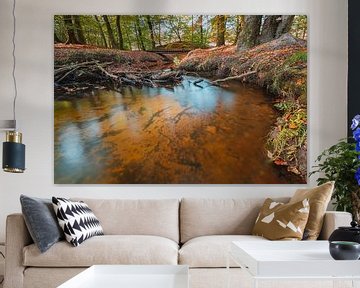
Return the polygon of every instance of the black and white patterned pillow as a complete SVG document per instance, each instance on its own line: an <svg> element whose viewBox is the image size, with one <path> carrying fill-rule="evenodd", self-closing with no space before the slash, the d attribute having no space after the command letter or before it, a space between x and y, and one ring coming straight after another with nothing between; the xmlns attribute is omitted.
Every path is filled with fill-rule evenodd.
<svg viewBox="0 0 360 288"><path fill-rule="evenodd" d="M82 202L78 202L72 201L68 199L56 197L52 197L52 201L56 216L58 220L60 226L63 230L67 241L75 246L78 246L87 239L99 235L104 235L103 230L101 226L99 221L91 210L86 203Z"/></svg>

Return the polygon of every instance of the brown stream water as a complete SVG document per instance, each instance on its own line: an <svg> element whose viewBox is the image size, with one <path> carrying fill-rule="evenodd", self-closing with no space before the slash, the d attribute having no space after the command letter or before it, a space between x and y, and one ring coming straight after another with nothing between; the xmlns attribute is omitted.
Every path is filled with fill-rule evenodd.
<svg viewBox="0 0 360 288"><path fill-rule="evenodd" d="M199 78L186 77L181 84L171 89L145 87L140 89L132 87L123 88L121 92L99 90L83 97L68 101L55 101L55 152L55 183L61 184L70 183L126 184L130 183L211 184L258 184L291 183L289 179L267 159L265 147L266 137L275 121L276 114L265 92L261 89L234 83L229 89L212 86L206 81L199 83L203 88L196 86L193 82Z"/></svg>

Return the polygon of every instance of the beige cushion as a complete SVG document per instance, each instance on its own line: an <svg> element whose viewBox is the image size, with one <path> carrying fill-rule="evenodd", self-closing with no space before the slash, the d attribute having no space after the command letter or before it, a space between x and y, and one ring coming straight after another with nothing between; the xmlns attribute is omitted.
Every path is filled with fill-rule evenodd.
<svg viewBox="0 0 360 288"><path fill-rule="evenodd" d="M283 240L287 239L296 240L301 240L303 236L304 231L309 215L309 203L307 199L299 202L285 204L269 199L266 199L257 219L252 234L255 235L262 236L270 240Z"/></svg>
<svg viewBox="0 0 360 288"><path fill-rule="evenodd" d="M185 243L179 251L179 264L184 265L188 265L191 267L203 268L206 267L226 267L227 259L228 252L232 241L269 241L259 236L243 235L218 235L216 236L203 236L192 239ZM231 260L230 265L232 267L239 267Z"/></svg>
<svg viewBox="0 0 360 288"><path fill-rule="evenodd" d="M106 235L152 235L166 237L179 243L179 199L148 199L134 200L112 199L84 199L76 198L77 201L82 200L87 204L99 220Z"/></svg>
<svg viewBox="0 0 360 288"><path fill-rule="evenodd" d="M200 199L186 198L181 200L180 211L180 224L181 242L184 243L189 240L196 237L208 235L247 235L251 234L252 229L259 211L265 199ZM278 199L284 201L288 201L288 199Z"/></svg>
<svg viewBox="0 0 360 288"><path fill-rule="evenodd" d="M290 203L294 203L302 200L306 198L309 199L310 207L310 212L308 222L305 228L305 235L308 235L305 240L316 240L319 236L322 228L324 216L328 205L331 199L332 194L334 187L334 182L328 182L317 187L309 189L298 189L290 200Z"/></svg>
<svg viewBox="0 0 360 288"><path fill-rule="evenodd" d="M25 247L23 251L23 261L25 266L48 267L86 267L97 264L142 264L146 265L157 264L166 264L177 265L178 256L178 244L173 241L166 238L157 236L123 235L118 236L114 235L106 235L104 236L96 236L86 241L81 245L77 247L72 247L69 243L62 241L57 243L45 253L41 254L37 247L33 244Z"/></svg>

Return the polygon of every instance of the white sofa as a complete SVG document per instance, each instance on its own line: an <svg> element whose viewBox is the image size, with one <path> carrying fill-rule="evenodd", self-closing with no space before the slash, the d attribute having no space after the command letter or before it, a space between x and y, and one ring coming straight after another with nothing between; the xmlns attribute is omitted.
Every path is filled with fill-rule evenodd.
<svg viewBox="0 0 360 288"><path fill-rule="evenodd" d="M65 241L59 242L42 255L32 241L21 214L8 215L6 233L6 256L4 288L48 288L55 287L92 265L97 264L169 264L173 265L182 264L190 266L190 288L224 288L227 279L226 266L226 259L227 251L231 241L238 240L269 241L261 237L251 236L251 231L260 208L263 203L264 199L199 199L185 198L180 201L176 199L142 200L118 200L80 199L88 204L100 221L106 235L92 238L75 248ZM336 227L349 224L351 220L350 214L343 212L326 212L321 238L325 240ZM231 262L231 283L235 286L242 282L241 269L235 268L235 264ZM276 199L286 201L288 199Z"/></svg>

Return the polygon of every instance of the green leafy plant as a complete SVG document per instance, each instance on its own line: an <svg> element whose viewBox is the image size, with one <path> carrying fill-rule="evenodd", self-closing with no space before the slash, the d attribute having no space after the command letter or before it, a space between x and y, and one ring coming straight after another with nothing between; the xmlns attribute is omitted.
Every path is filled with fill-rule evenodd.
<svg viewBox="0 0 360 288"><path fill-rule="evenodd" d="M287 64L292 64L300 62L307 62L307 52L305 51L300 51L295 53L287 59Z"/></svg>
<svg viewBox="0 0 360 288"><path fill-rule="evenodd" d="M280 111L287 112L289 112L296 108L296 104L294 102L288 101L281 101L281 102L274 104L274 107Z"/></svg>
<svg viewBox="0 0 360 288"><path fill-rule="evenodd" d="M333 195L334 203L337 210L342 211L351 211L352 206L351 199L351 193L357 189L358 189L358 185L354 175L360 165L357 159L358 152L355 151L355 144L349 143L345 139L332 146L321 153L316 160L319 164L312 167L316 169L309 174L321 173L324 175L317 179L317 183L320 185L330 181L335 181L335 187Z"/></svg>
<svg viewBox="0 0 360 288"><path fill-rule="evenodd" d="M313 166L315 170L310 173L310 176L317 173L321 174L317 180L318 185L331 181L335 181L334 192L332 196L336 210L341 211L347 211L352 213L355 220L359 222L360 192L359 174L360 168L360 153L357 139L354 134L355 143L349 142L345 139L325 150L317 157L316 162L320 164Z"/></svg>

